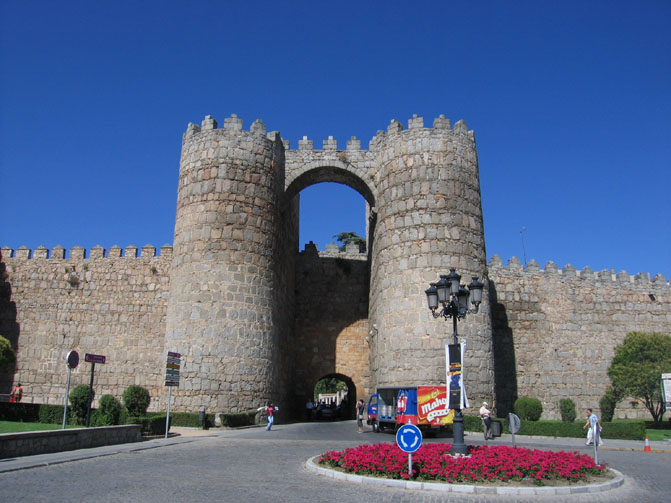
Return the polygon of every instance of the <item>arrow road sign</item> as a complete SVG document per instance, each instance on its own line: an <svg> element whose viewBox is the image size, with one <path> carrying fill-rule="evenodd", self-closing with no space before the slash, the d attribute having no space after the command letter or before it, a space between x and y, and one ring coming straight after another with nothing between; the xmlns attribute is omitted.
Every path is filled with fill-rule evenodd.
<svg viewBox="0 0 671 503"><path fill-rule="evenodd" d="M421 431L417 426L410 424L406 424L397 430L396 438L397 444L401 450L407 453L411 453L415 452L420 448L422 441L422 435Z"/></svg>

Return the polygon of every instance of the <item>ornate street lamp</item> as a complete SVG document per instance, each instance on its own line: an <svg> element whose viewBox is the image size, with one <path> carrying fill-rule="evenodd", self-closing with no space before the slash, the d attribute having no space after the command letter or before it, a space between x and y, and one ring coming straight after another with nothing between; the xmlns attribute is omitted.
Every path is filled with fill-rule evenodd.
<svg viewBox="0 0 671 503"><path fill-rule="evenodd" d="M451 267L449 275L441 275L439 282L430 284L430 288L425 291L429 307L434 318L442 317L446 320L451 317L453 321L453 331L454 345L459 344L458 340L457 323L458 319L462 319L469 313L476 314L481 304L484 284L475 277L472 277L472 282L466 287L460 284L461 276ZM464 432L463 415L460 407L455 412L453 427L454 439L451 450L451 454L467 454L467 447L464 441ZM469 298L474 307L469 309ZM449 400L449 383L447 383L448 389L448 402Z"/></svg>

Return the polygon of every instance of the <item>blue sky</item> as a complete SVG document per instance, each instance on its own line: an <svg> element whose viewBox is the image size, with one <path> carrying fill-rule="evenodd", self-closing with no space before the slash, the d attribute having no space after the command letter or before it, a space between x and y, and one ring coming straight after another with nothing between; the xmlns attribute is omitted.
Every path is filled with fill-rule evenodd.
<svg viewBox="0 0 671 503"><path fill-rule="evenodd" d="M620 271L671 274L670 190L671 173L671 1L651 1L327 2L126 1L98 2L4 0L0 5L0 181L1 205L0 246L102 247L172 243L181 139L188 122L199 123L208 113L220 121L236 112L248 128L257 117L296 146L304 134L318 146L331 134L343 148L350 136L357 136L365 149L378 129L385 129L392 118L406 124L413 113L424 117L428 126L441 113L455 122L461 118L475 131L479 157L487 254L523 258L523 242L528 260ZM302 191L301 245L312 239L322 248L340 231L365 232L364 199L344 186L318 185Z"/></svg>

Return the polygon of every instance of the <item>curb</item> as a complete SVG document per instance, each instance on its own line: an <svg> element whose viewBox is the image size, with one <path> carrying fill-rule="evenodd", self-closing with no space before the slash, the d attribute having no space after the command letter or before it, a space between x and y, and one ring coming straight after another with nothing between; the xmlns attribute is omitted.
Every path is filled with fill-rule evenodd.
<svg viewBox="0 0 671 503"><path fill-rule="evenodd" d="M356 475L321 467L314 461L321 456L317 455L307 460L305 465L308 470L319 475L326 476L338 480L371 485L417 490L464 494L475 494L527 496L537 495L541 496L564 495L595 493L609 491L621 487L624 483L624 475L615 469L609 468L617 477L606 482L597 484L578 486L546 487L519 487L483 486L434 482L420 482Z"/></svg>

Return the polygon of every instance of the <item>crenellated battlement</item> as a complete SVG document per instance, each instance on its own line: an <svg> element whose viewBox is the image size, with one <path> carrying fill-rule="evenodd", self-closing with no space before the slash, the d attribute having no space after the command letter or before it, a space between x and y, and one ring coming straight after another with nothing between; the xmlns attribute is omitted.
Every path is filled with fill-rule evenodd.
<svg viewBox="0 0 671 503"><path fill-rule="evenodd" d="M552 261L548 261L543 270L535 259L530 260L524 267L519 258L512 256L505 266L500 256L496 254L489 259L489 270L493 272L498 270L532 276L543 274L550 276L561 276L568 279L572 278L600 283L609 282L618 283L624 285L628 284L663 288L667 288L671 285L662 274L657 274L651 279L650 274L641 272L632 275L623 270L617 273L612 268L599 271L595 271L588 266L580 271L568 263L562 270Z"/></svg>
<svg viewBox="0 0 671 503"><path fill-rule="evenodd" d="M304 250L299 252L300 257L315 258L331 258L353 260L360 260L364 261L368 259L368 256L366 252L361 252L359 248L356 244L352 243L347 244L344 251L339 248L339 246L332 242L322 251L318 250L317 244L316 244L311 241L306 244Z"/></svg>
<svg viewBox="0 0 671 503"><path fill-rule="evenodd" d="M160 255L158 255L156 247L150 245L146 245L141 248L131 245L124 248L117 246L113 246L109 250L105 250L102 246L95 246L88 251L82 247L76 246L68 250L60 246L55 246L50 250L43 246L39 246L33 250L27 247L21 247L15 250L9 247L4 247L0 248L0 259L4 260L8 259L29 260L33 259L40 260L93 260L105 258L150 258L155 257L172 258L173 252L173 246L166 244L160 248Z"/></svg>
<svg viewBox="0 0 671 503"><path fill-rule="evenodd" d="M474 131L468 129L464 119L455 123L454 128L451 127L451 121L442 114L434 119L432 128L424 127L424 118L415 114L408 121L407 130L397 119L392 119L386 131L378 130L376 135L370 140L369 149L374 151L377 145L387 138L406 132L416 132L420 130L428 132L433 131L458 135L465 135L470 141L474 141ZM200 125L189 123L183 137L183 141L201 133L218 129L218 123L212 116L208 115L203 120ZM243 131L243 121L237 114L233 114L224 120L224 126L221 131L236 134ZM250 127L249 132L262 136L266 135L269 139L274 140L278 132L274 131L266 134L266 127L260 119L256 119ZM297 151L310 151L315 150L313 140L304 135L298 142ZM322 151L338 151L338 143L332 135L322 141ZM353 136L347 141L345 151L361 152L361 141ZM286 150L290 150L290 143L288 139L280 138Z"/></svg>

